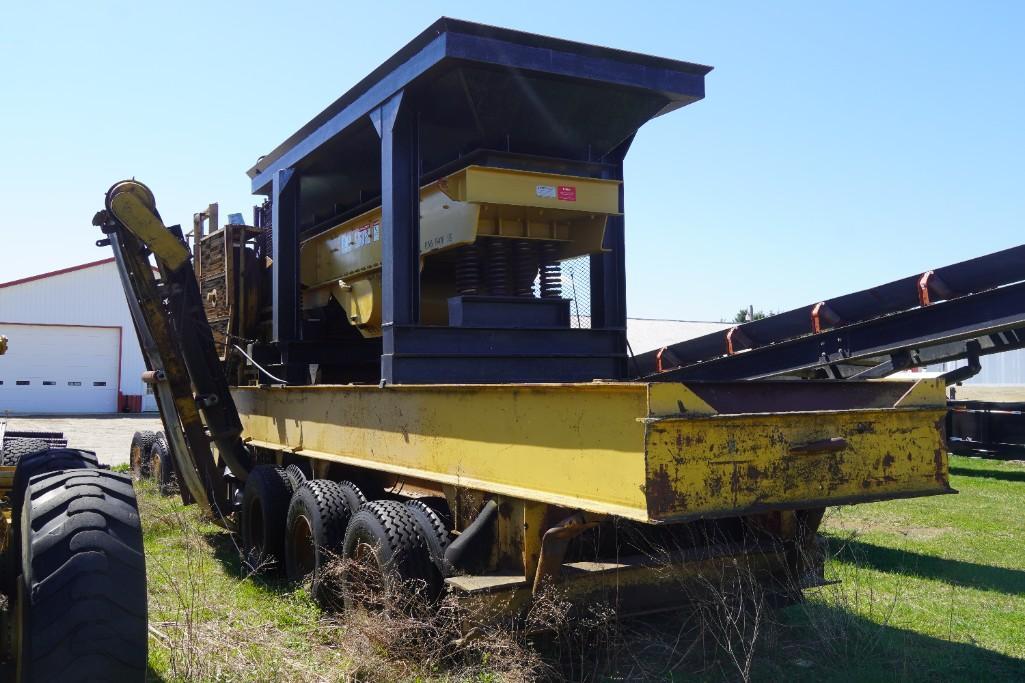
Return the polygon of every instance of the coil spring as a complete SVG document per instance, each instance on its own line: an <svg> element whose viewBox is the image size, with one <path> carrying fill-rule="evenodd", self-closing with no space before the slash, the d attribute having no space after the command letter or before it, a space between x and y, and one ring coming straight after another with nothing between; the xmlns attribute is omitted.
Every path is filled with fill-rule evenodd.
<svg viewBox="0 0 1025 683"><path fill-rule="evenodd" d="M497 238L489 240L487 251L486 268L486 276L489 293L495 296L508 296L511 290L510 283L510 269L508 248L504 239Z"/></svg>
<svg viewBox="0 0 1025 683"><path fill-rule="evenodd" d="M562 279L561 264L557 261L558 249L558 244L547 241L540 245L539 285L541 298L558 298L562 296Z"/></svg>
<svg viewBox="0 0 1025 683"><path fill-rule="evenodd" d="M455 274L457 291L463 295L476 295L481 293L480 264L480 251L475 243L461 247L458 253L455 269Z"/></svg>
<svg viewBox="0 0 1025 683"><path fill-rule="evenodd" d="M523 297L534 297L534 284L538 274L538 258L535 244L527 240L518 240L514 243L513 260L514 282L513 295Z"/></svg>

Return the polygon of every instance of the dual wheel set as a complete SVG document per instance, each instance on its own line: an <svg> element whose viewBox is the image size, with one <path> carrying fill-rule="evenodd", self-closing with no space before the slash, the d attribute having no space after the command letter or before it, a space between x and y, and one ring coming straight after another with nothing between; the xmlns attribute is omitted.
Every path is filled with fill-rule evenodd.
<svg viewBox="0 0 1025 683"><path fill-rule="evenodd" d="M404 588L431 599L438 596L443 588L443 577L450 573L444 554L452 539L448 507L443 498L369 500L353 482L311 478L298 466L258 465L248 474L238 515L246 561L254 571L283 569L289 579L297 581L311 579L312 595L323 608L380 607L387 596L409 595Z"/></svg>
<svg viewBox="0 0 1025 683"><path fill-rule="evenodd" d="M311 580L312 595L323 608L334 609L359 605L377 606L386 595L399 595L402 587L412 587L417 594L434 597L442 593L444 576L452 573L444 555L452 539L449 509L443 498L369 500L362 490L352 482L310 478L310 472L294 464L284 468L268 464L255 466L244 485L238 516L245 562L251 572L285 575L293 581ZM151 479L165 496L177 490L173 461L163 432L139 431L132 438L129 461L135 479Z"/></svg>
<svg viewBox="0 0 1025 683"><path fill-rule="evenodd" d="M137 480L151 479L162 495L169 495L177 491L177 484L174 464L164 432L144 430L135 432L130 447L129 463L133 478Z"/></svg>
<svg viewBox="0 0 1025 683"><path fill-rule="evenodd" d="M52 439L5 439L0 458L11 483L5 492L3 555L0 559L0 586L7 599L6 611L1 612L4 661L0 666L6 680L41 681L143 680L147 664L147 593L142 531L131 478L100 467L94 452L50 446Z"/></svg>

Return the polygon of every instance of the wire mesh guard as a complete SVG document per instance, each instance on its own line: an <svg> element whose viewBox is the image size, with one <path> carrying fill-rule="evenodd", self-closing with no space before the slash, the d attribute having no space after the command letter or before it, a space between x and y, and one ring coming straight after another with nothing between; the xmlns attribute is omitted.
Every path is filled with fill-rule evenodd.
<svg viewBox="0 0 1025 683"><path fill-rule="evenodd" d="M561 262L561 287L563 297L570 299L570 312L571 328L590 329L590 256L581 256Z"/></svg>

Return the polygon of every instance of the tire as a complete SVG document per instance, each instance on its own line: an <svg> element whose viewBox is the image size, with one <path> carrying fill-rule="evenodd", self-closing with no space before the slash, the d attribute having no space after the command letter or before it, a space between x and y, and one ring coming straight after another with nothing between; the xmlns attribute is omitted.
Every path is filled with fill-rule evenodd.
<svg viewBox="0 0 1025 683"><path fill-rule="evenodd" d="M307 481L311 478L307 474L301 467L295 464L290 464L284 469L292 491L295 492Z"/></svg>
<svg viewBox="0 0 1025 683"><path fill-rule="evenodd" d="M289 481L283 468L272 465L259 465L250 472L245 484L240 515L244 561L250 570L256 572L278 572L284 564L284 536L291 494Z"/></svg>
<svg viewBox="0 0 1025 683"><path fill-rule="evenodd" d="M18 681L143 681L147 667L147 596L143 540L137 505L130 476L97 469L79 469L42 474L31 478L25 497L22 534L22 569L15 608L21 636L18 652Z"/></svg>
<svg viewBox="0 0 1025 683"><path fill-rule="evenodd" d="M440 593L444 585L443 578L452 574L453 569L445 559L445 551L452 540L446 515L421 500L410 500L405 503L419 526L427 545L430 560L435 569L431 589L434 594Z"/></svg>
<svg viewBox="0 0 1025 683"><path fill-rule="evenodd" d="M350 521L344 540L343 555L347 562L343 578L342 592L345 608L350 609L362 606L372 609L381 608L384 600L400 598L406 588L415 589L430 584L434 568L430 561L427 544L418 524L409 508L397 501L380 500L364 504Z"/></svg>
<svg viewBox="0 0 1025 683"><path fill-rule="evenodd" d="M56 440L64 440L64 433L60 431L47 431L25 430L7 430L5 433L8 438L35 438L49 441Z"/></svg>
<svg viewBox="0 0 1025 683"><path fill-rule="evenodd" d="M28 482L33 476L58 470L79 469L98 469L98 461L94 452L68 448L39 450L21 456L16 467L10 495L11 499L12 523L14 529L18 529L21 511Z"/></svg>
<svg viewBox="0 0 1025 683"><path fill-rule="evenodd" d="M129 462L133 476L137 480L141 480L149 476L149 463L150 451L154 443L158 437L158 433L150 430L135 431L131 442Z"/></svg>
<svg viewBox="0 0 1025 683"><path fill-rule="evenodd" d="M39 438L35 438L13 437L14 438L5 438L0 453L0 465L5 466L16 466L21 458L26 455L49 449L51 445L46 441Z"/></svg>
<svg viewBox="0 0 1025 683"><path fill-rule="evenodd" d="M312 578L311 593L317 603L324 609L338 609L342 603L339 583L326 568L341 551L348 523L360 506L352 507L342 484L326 480L309 480L298 488L292 496L288 511L285 535L285 566L288 579L295 581L302 580L308 576Z"/></svg>
<svg viewBox="0 0 1025 683"><path fill-rule="evenodd" d="M16 467L10 492L12 540L11 546L3 563L4 574L0 581L7 596L13 596L16 589L15 580L19 572L18 565L21 555L21 536L20 532L21 516L25 493L29 482L34 476L62 470L85 469L94 469L99 466L94 452L71 449L48 449L35 451L21 456Z"/></svg>
<svg viewBox="0 0 1025 683"><path fill-rule="evenodd" d="M23 438L39 439L46 442L52 448L63 448L67 447L67 440L64 436L64 433L59 431L38 431L16 430L6 430L4 439Z"/></svg>
<svg viewBox="0 0 1025 683"><path fill-rule="evenodd" d="M160 494L164 496L172 495L178 488L174 462L166 440L162 434L158 434L153 442L146 459L146 465L148 473L156 485Z"/></svg>
<svg viewBox="0 0 1025 683"><path fill-rule="evenodd" d="M354 515L368 500L361 489L353 482L344 480L339 482L339 486L348 506Z"/></svg>

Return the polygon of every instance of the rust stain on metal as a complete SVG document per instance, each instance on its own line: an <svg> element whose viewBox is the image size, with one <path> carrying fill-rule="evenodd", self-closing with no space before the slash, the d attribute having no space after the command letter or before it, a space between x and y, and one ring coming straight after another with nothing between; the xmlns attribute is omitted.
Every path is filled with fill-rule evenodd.
<svg viewBox="0 0 1025 683"><path fill-rule="evenodd" d="M945 464L944 451L941 447L934 450L935 479L938 482L945 485L949 485Z"/></svg>
<svg viewBox="0 0 1025 683"><path fill-rule="evenodd" d="M679 508L686 509L686 500L684 496L678 496L675 490L666 467L662 465L648 477L647 488L647 493L649 508L653 513L658 514Z"/></svg>
<svg viewBox="0 0 1025 683"><path fill-rule="evenodd" d="M710 495L714 498L718 498L721 494L723 486L723 478L721 472L716 472L706 480L706 485Z"/></svg>

